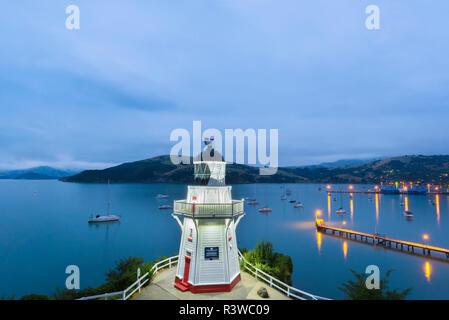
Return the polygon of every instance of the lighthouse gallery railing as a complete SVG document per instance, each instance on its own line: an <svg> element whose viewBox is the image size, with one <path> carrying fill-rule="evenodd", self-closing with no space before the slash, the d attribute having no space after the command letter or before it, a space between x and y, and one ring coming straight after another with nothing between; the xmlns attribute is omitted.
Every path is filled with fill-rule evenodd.
<svg viewBox="0 0 449 320"><path fill-rule="evenodd" d="M234 200L230 203L223 204L223 203L216 204L210 203L205 204L201 203L191 203L184 200L180 200L178 201L174 201L174 212L180 214L195 217L232 217L243 213L244 209L244 200Z"/></svg>

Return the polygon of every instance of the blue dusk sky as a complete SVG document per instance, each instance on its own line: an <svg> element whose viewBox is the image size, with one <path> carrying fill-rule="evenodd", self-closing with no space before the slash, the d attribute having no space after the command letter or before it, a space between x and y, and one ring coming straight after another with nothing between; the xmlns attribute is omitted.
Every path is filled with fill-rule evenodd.
<svg viewBox="0 0 449 320"><path fill-rule="evenodd" d="M192 129L192 120L201 120L204 128L279 129L279 165L303 165L348 158L365 158L411 154L448 154L449 148L449 0L326 0L272 0L188 0L182 1L120 0L9 0L2 2L0 13L0 170L48 165L64 168L102 168L110 165L169 153L173 144L169 140L170 132L177 128ZM365 28L366 8L370 3L380 7L380 30L372 31ZM80 7L80 30L69 30L65 28L66 7L74 3Z"/></svg>

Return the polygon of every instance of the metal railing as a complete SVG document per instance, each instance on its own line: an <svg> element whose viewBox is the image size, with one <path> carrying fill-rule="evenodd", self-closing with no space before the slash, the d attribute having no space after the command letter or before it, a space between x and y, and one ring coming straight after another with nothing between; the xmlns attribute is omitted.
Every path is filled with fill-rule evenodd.
<svg viewBox="0 0 449 320"><path fill-rule="evenodd" d="M146 284L153 279L154 275L160 270L168 267L170 268L178 263L178 255L176 255L160 261L155 264L150 270L142 276L140 276L140 267L137 271L137 280L127 288L122 291L111 293L107 293L93 296L83 297L77 300L85 300L102 299L107 300L111 296L120 296L120 298L115 300L125 300L129 299L132 295L138 291L141 292L141 288Z"/></svg>
<svg viewBox="0 0 449 320"><path fill-rule="evenodd" d="M138 291L141 292L141 288L147 283L152 280L159 270L169 267L170 268L178 263L179 255L173 256L158 262L146 273L140 277L140 269L138 269L137 280L127 288L122 291L80 298L79 300L83 300L102 299L106 300L112 296L119 296L119 300L128 300L132 295ZM239 257L244 263L244 268L250 272L255 278L263 281L271 287L276 289L283 293L288 297L301 300L329 300L331 299L311 294L291 286L283 282L261 270L257 268L247 261L242 254L238 250Z"/></svg>
<svg viewBox="0 0 449 320"><path fill-rule="evenodd" d="M174 213L198 218L205 217L220 218L225 217L233 217L242 214L244 211L244 200L233 200L232 203L227 204L219 203L221 204L206 203L208 204L200 203L191 203L184 200L180 200L178 201L174 201Z"/></svg>
<svg viewBox="0 0 449 320"><path fill-rule="evenodd" d="M296 288L289 285L283 282L261 270L254 266L246 260L239 250L238 252L239 257L244 263L244 268L250 272L257 279L261 279L271 287L276 289L280 291L289 297L296 299L303 300L330 300L330 299L315 295L309 293Z"/></svg>

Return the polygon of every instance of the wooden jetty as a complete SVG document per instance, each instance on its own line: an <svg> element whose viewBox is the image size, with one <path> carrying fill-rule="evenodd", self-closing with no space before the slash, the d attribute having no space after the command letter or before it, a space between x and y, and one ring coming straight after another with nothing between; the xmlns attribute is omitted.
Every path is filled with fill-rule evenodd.
<svg viewBox="0 0 449 320"><path fill-rule="evenodd" d="M333 193L358 194L372 194L393 195L444 195L449 195L449 192L443 191L434 191L423 193L418 193L411 191L401 191L396 193L388 192L383 192L379 190L334 190L326 189L328 190L324 190L329 194Z"/></svg>
<svg viewBox="0 0 449 320"><path fill-rule="evenodd" d="M371 234L345 229L333 227L325 225L324 220L320 219L316 219L316 227L319 232L325 233L335 235L367 243L374 245L381 245L385 247L396 248L396 249L405 250L411 253L423 253L421 254L433 257L431 254L432 252L444 254L449 259L449 249L442 248L418 243L389 238L384 235L377 234Z"/></svg>

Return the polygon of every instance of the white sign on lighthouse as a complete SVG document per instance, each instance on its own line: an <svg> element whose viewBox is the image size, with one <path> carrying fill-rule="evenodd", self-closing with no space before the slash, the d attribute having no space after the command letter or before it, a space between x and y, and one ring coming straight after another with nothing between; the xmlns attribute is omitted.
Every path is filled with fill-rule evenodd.
<svg viewBox="0 0 449 320"><path fill-rule="evenodd" d="M225 186L225 163L221 155L213 151L212 139L205 139L206 149L194 160L194 170L195 186L188 186L187 199L174 202L174 211L173 216L178 222L182 230L182 234L179 252L179 259L175 281L175 287L183 291L189 290L194 293L230 291L240 279L240 273L237 244L235 230L244 213L244 200L232 200L231 186Z"/></svg>

